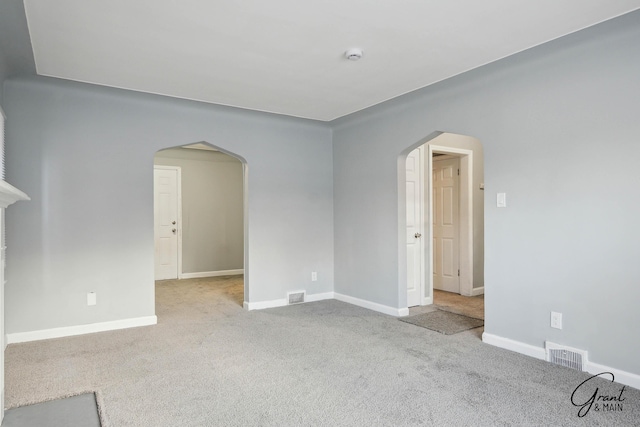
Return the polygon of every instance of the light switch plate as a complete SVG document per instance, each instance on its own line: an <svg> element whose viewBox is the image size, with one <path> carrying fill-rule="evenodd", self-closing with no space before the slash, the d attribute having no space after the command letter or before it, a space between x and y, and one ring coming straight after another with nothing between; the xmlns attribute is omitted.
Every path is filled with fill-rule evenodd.
<svg viewBox="0 0 640 427"><path fill-rule="evenodd" d="M497 207L506 207L506 193L497 193Z"/></svg>

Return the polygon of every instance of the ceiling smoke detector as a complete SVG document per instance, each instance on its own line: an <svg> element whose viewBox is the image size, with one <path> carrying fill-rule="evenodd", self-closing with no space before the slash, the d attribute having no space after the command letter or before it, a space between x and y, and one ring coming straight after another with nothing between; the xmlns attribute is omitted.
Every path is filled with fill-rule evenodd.
<svg viewBox="0 0 640 427"><path fill-rule="evenodd" d="M363 54L363 50L358 48L354 48L347 50L345 53L345 57L350 60L355 61L356 61L362 58Z"/></svg>

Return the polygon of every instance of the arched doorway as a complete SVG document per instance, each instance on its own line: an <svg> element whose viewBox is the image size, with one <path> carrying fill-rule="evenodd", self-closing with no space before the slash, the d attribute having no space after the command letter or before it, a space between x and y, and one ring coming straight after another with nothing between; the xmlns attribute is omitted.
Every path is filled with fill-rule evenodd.
<svg viewBox="0 0 640 427"><path fill-rule="evenodd" d="M403 218L406 227L400 227L404 232L401 237L408 246L400 252L406 254L406 277L407 307L434 304L434 288L465 296L476 296L484 294L484 197L483 193L484 167L482 145L477 139L462 135L438 132L407 150L405 178L406 184L405 199L399 198L401 204L405 202ZM445 187L433 188L440 181L450 181ZM443 226L443 214L449 219L456 218ZM443 276L448 287L441 286ZM444 202L448 203L444 208L440 205ZM446 164L447 168L438 167Z"/></svg>
<svg viewBox="0 0 640 427"><path fill-rule="evenodd" d="M242 306L248 294L247 268L247 235L246 224L247 164L241 157L203 141L159 150L154 157L154 196L155 272L156 280L175 280L240 275L244 275L244 292L238 304Z"/></svg>

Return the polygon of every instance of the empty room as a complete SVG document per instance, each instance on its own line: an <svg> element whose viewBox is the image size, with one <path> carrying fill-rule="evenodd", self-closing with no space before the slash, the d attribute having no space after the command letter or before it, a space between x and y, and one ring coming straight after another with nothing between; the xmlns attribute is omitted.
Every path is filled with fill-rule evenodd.
<svg viewBox="0 0 640 427"><path fill-rule="evenodd" d="M80 1L0 0L1 251L0 284L1 391L3 426L38 425L126 426L335 425L640 425L640 226L640 119L640 0L401 2L187 1Z"/></svg>

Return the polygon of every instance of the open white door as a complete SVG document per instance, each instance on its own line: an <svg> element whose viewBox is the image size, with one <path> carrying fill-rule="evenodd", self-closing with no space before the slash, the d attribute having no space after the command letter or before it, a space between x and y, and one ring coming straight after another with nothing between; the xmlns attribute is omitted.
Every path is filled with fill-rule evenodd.
<svg viewBox="0 0 640 427"><path fill-rule="evenodd" d="M175 279L179 278L180 256L179 239L180 231L179 214L180 168L169 166L154 166L154 229L155 251L155 280Z"/></svg>
<svg viewBox="0 0 640 427"><path fill-rule="evenodd" d="M434 157L432 167L433 207L433 288L449 292L460 293L459 238L459 173L460 163L459 158L451 158L440 160Z"/></svg>
<svg viewBox="0 0 640 427"><path fill-rule="evenodd" d="M422 237L424 233L424 199L423 184L424 148L420 146L414 150L407 156L406 165L406 205L407 277L407 307L422 305L424 292L424 241Z"/></svg>

